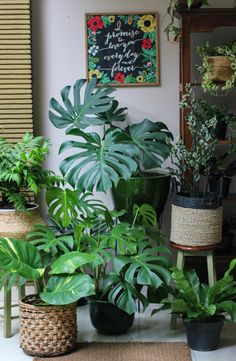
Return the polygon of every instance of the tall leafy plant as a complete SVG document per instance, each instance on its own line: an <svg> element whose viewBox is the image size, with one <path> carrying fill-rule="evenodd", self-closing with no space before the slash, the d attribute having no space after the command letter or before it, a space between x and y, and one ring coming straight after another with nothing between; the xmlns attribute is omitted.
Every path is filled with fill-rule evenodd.
<svg viewBox="0 0 236 361"><path fill-rule="evenodd" d="M68 136L75 137L70 140L63 142L58 153L62 153L70 151L70 155L65 157L60 166L60 170L68 182L72 187L90 191L94 189L105 192L113 186L111 185L117 185L121 177L127 180L132 176L140 173L150 168L159 167L162 163L170 154L170 146L167 141L172 136L165 124L160 122L155 123L145 118L141 123L125 127L123 124L126 118L126 108L119 108L117 100L110 96L114 89L105 86L96 88L97 82L96 78L88 82L84 80L78 80L73 87L73 103L69 97L71 87L66 87L62 89L61 94L63 105L53 98L50 102L49 118L56 128L64 128ZM101 137L100 132L85 132L85 129L91 125L103 126L103 134Z"/></svg>
<svg viewBox="0 0 236 361"><path fill-rule="evenodd" d="M29 190L36 194L43 188L49 187L54 181L56 179L51 172L43 169L43 163L49 152L50 145L49 140L43 137L35 137L26 133L22 140L15 144L12 144L4 138L0 138L0 195L2 199L2 207L7 208L15 206L16 210L22 211L26 210L27 202L27 194Z"/></svg>

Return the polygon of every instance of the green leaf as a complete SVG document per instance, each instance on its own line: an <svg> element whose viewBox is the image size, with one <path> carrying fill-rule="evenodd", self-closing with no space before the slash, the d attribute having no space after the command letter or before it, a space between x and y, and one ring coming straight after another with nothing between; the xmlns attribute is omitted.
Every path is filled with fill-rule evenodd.
<svg viewBox="0 0 236 361"><path fill-rule="evenodd" d="M117 100L113 100L112 107L107 112L98 114L100 120L101 119L105 124L110 124L108 125L112 126L114 122L124 122L126 118L127 114L127 108L119 108L119 103Z"/></svg>
<svg viewBox="0 0 236 361"><path fill-rule="evenodd" d="M218 306L223 312L227 312L230 316L232 321L236 322L236 302L232 301L226 301L219 303Z"/></svg>
<svg viewBox="0 0 236 361"><path fill-rule="evenodd" d="M57 100L53 98L50 101L50 106L52 110L49 111L49 117L53 125L58 128L67 128L67 133L72 128L84 129L89 126L102 124L102 122L95 114L108 111L111 107L113 98L108 96L115 90L111 88L105 87L96 88L97 79L93 78L92 80L86 83L86 80L82 79L77 81L74 85L73 92L73 105L69 99L69 95L71 87L67 86L61 90L61 96L63 103L62 107ZM82 101L82 89L84 92L84 96Z"/></svg>
<svg viewBox="0 0 236 361"><path fill-rule="evenodd" d="M134 204L133 207L133 215L137 217L136 219L136 223L141 224L146 226L150 226L155 227L157 224L157 218L155 210L151 205L147 204L143 204L139 207L138 205Z"/></svg>
<svg viewBox="0 0 236 361"><path fill-rule="evenodd" d="M106 131L103 139L96 133L86 133L78 129L74 129L67 134L82 137L85 142L66 141L61 145L60 154L72 148L74 154L66 158L60 163L60 170L65 177L69 184L75 188L92 191L95 186L97 191L105 192L112 187L112 184L117 185L120 177L128 180L137 169L137 163L134 159L137 155L137 148L133 145L122 144L119 139L122 135L122 131L118 129ZM77 153L74 149L78 149Z"/></svg>
<svg viewBox="0 0 236 361"><path fill-rule="evenodd" d="M64 227L66 227L75 222L79 219L81 215L85 216L91 216L95 210L100 210L105 209L101 201L95 199L91 199L92 194L88 192L84 193L78 189L72 190L68 188L62 189L58 187L53 187L47 191L46 196L46 200L48 207L48 212L51 217L53 217L56 222Z"/></svg>
<svg viewBox="0 0 236 361"><path fill-rule="evenodd" d="M59 274L64 273L73 274L76 270L85 265L93 262L96 261L98 256L93 254L88 254L81 252L76 251L60 256L52 265L50 273L51 274Z"/></svg>
<svg viewBox="0 0 236 361"><path fill-rule="evenodd" d="M0 268L5 271L16 274L25 278L29 280L35 280L41 277L43 273L42 266L41 256L36 247L25 241L21 240L17 240L5 238L0 238Z"/></svg>
<svg viewBox="0 0 236 361"><path fill-rule="evenodd" d="M132 125L129 129L131 139L138 148L140 153L139 157L143 168L145 170L151 169L156 167L160 167L164 160L168 158L170 154L171 148L170 144L167 143L168 139L173 139L173 135L169 131L167 127L164 123L158 122L155 123L145 118L141 123Z"/></svg>
<svg viewBox="0 0 236 361"><path fill-rule="evenodd" d="M40 293L40 298L45 302L49 304L56 305L66 305L75 302L81 298L93 295L95 292L95 287L93 281L89 275L81 274L74 274L76 275L64 276L54 276L50 277L48 282L45 288L45 291Z"/></svg>

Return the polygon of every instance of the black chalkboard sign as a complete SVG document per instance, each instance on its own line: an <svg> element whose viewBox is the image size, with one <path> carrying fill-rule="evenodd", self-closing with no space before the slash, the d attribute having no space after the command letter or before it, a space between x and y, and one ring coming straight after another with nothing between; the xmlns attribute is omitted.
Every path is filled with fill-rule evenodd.
<svg viewBox="0 0 236 361"><path fill-rule="evenodd" d="M107 84L117 86L136 86L159 85L158 36L158 15L154 13L106 14L86 14L86 46L87 68L87 78L97 77L99 80L99 84Z"/></svg>

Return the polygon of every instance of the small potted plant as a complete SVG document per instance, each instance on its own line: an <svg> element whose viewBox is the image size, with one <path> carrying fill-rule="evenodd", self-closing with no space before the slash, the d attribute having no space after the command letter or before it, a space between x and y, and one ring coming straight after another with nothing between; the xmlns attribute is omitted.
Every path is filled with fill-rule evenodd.
<svg viewBox="0 0 236 361"><path fill-rule="evenodd" d="M197 67L202 76L202 86L205 91L209 91L213 94L217 94L217 91L220 89L227 91L231 89L235 86L236 76L236 41L216 46L215 46L210 42L206 42L206 44L197 47L197 52L200 56L202 60L202 65Z"/></svg>
<svg viewBox="0 0 236 361"><path fill-rule="evenodd" d="M182 99L180 106L187 111L185 116L192 138L192 144L190 148L186 147L181 138L177 140L176 144L172 147L172 158L173 166L172 170L173 178L172 208L171 229L171 238L172 242L182 245L198 247L199 246L207 246L221 242L222 214L222 202L221 191L215 192L209 192L209 180L210 174L209 163L215 156L215 145L217 141L215 129L217 124L217 120L215 116L206 119L204 110L201 107L201 101L195 97L193 88L189 85L187 85L185 94Z"/></svg>
<svg viewBox="0 0 236 361"><path fill-rule="evenodd" d="M236 292L236 284L231 273L236 264L236 258L229 263L229 268L225 273L222 279L218 280L213 286L209 286L200 282L195 270L180 270L174 267L172 275L175 286L171 291L172 297L162 300L163 305L160 309L170 309L173 313L182 315L187 335L187 341L190 348L199 351L211 351L217 349L219 344L220 334L227 314L232 321L236 321L236 304L235 300ZM153 314L158 311L156 309Z"/></svg>
<svg viewBox="0 0 236 361"><path fill-rule="evenodd" d="M112 188L120 187L115 193L116 209L124 208L131 212L134 203L142 204L154 199L159 215L163 209L169 190L170 175L156 172L153 168L159 169L164 160L170 155L170 146L167 141L172 135L165 124L161 122L153 122L147 119L138 124L123 126L126 118L126 108L119 108L116 100L109 95L115 90L106 86L96 87L98 80L94 78L90 81L78 80L75 84L73 90L74 104L69 99L70 86L65 87L61 92L63 107L55 98L51 99L49 117L54 126L58 128L66 128L66 135L75 137L79 140L67 140L61 145L59 153L64 153L69 150L73 150L73 155L66 156L60 165L60 169L67 182L74 188L79 188L85 191L95 190L105 192ZM103 126L104 130L103 135L93 132L86 133L85 128L92 126ZM137 196L148 194L147 200ZM130 180L134 177L139 178L136 182ZM84 87L85 93L84 99L81 94ZM129 193L134 196L129 199ZM127 188L125 182L129 182ZM126 201L125 205L120 203Z"/></svg>
<svg viewBox="0 0 236 361"><path fill-rule="evenodd" d="M38 194L41 189L45 188L51 184L54 177L51 172L43 169L43 163L49 152L50 145L48 139L41 137L35 137L26 133L22 140L13 145L4 138L0 138L0 195L1 199L0 206L1 223L0 228L0 236L6 236L18 238L24 238L26 232L30 230L33 224L43 222L37 210L38 206L32 203L29 193L31 192L31 197Z"/></svg>
<svg viewBox="0 0 236 361"><path fill-rule="evenodd" d="M178 19L177 13L182 11L183 10L195 9L200 8L203 4L208 5L209 5L208 0L170 0L167 10L167 14L165 14L169 16L169 23L166 27L164 31L166 32L168 41L170 41L170 38L172 34L173 36L173 41L178 41L180 36L181 36L181 29L179 25L180 24L176 24L176 20Z"/></svg>
<svg viewBox="0 0 236 361"><path fill-rule="evenodd" d="M21 301L19 305L20 311L20 344L25 353L35 356L58 356L72 351L75 346L77 335L76 310L76 301L82 297L88 296L94 294L94 284L92 279L88 274L83 274L76 270L83 265L95 261L96 256L74 251L75 241L72 236L66 236L58 237L50 230L45 230L46 226L40 225L44 228L43 237L38 231L31 234L29 241L4 238L0 238L0 250L1 286L5 285L8 289L18 282L22 285L27 281L33 281L37 284L38 294L25 296ZM55 263L59 266L64 259L63 254L70 262L71 266L61 273L56 270ZM76 261L74 271L70 270Z"/></svg>
<svg viewBox="0 0 236 361"><path fill-rule="evenodd" d="M88 218L79 223L80 231L77 239L79 250L83 253L97 255L96 261L85 266L84 271L92 277L95 287L95 295L89 298L91 322L98 332L105 334L120 334L125 332L132 326L137 308L137 301L141 304L145 310L148 305L148 299L143 293L143 287L151 287L157 289L163 284L168 285L170 278L170 263L169 258L165 255L170 253L164 242L163 238L157 228L157 221L154 209L148 205L143 205L140 207L134 206L134 219L132 224L122 222L117 223L118 217L124 212L108 211L100 212L93 217ZM70 268L71 260L65 255L53 264L52 271L62 273ZM158 255L160 252L162 256Z"/></svg>

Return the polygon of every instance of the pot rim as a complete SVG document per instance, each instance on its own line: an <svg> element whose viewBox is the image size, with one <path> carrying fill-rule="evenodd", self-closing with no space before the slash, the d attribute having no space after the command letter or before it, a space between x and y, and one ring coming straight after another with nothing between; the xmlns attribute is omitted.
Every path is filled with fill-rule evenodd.
<svg viewBox="0 0 236 361"><path fill-rule="evenodd" d="M15 210L17 209L10 209L0 208L0 214L1 212L4 213L10 213L13 212L11 213L19 212ZM27 211L29 211L29 212L33 210L35 210L39 208L39 205L37 204L32 204L32 206L28 208L27 207Z"/></svg>
<svg viewBox="0 0 236 361"><path fill-rule="evenodd" d="M69 303L71 304L59 305L47 304L42 301L39 296L39 294L30 294L25 296L20 300L19 305L20 308L23 307L30 309L36 309L42 311L46 311L60 309L76 308L77 304L77 302ZM29 301L35 299L41 300L42 304L39 305L33 304ZM29 302L25 302L28 298Z"/></svg>
<svg viewBox="0 0 236 361"><path fill-rule="evenodd" d="M187 318L183 318L184 323L190 323L194 324L192 323L199 324L208 324L225 321L225 316L223 315L217 315L215 316L209 317L209 320L207 321L202 321L197 319L193 319L193 320Z"/></svg>
<svg viewBox="0 0 236 361"><path fill-rule="evenodd" d="M150 170L150 171L143 172L141 176L134 176L130 177L127 181L131 180L142 179L149 179L162 178L166 178L171 177L171 176L170 172L166 171L159 171L155 172L154 170ZM120 177L120 179L125 180L123 177ZM145 175L146 174L148 175Z"/></svg>

